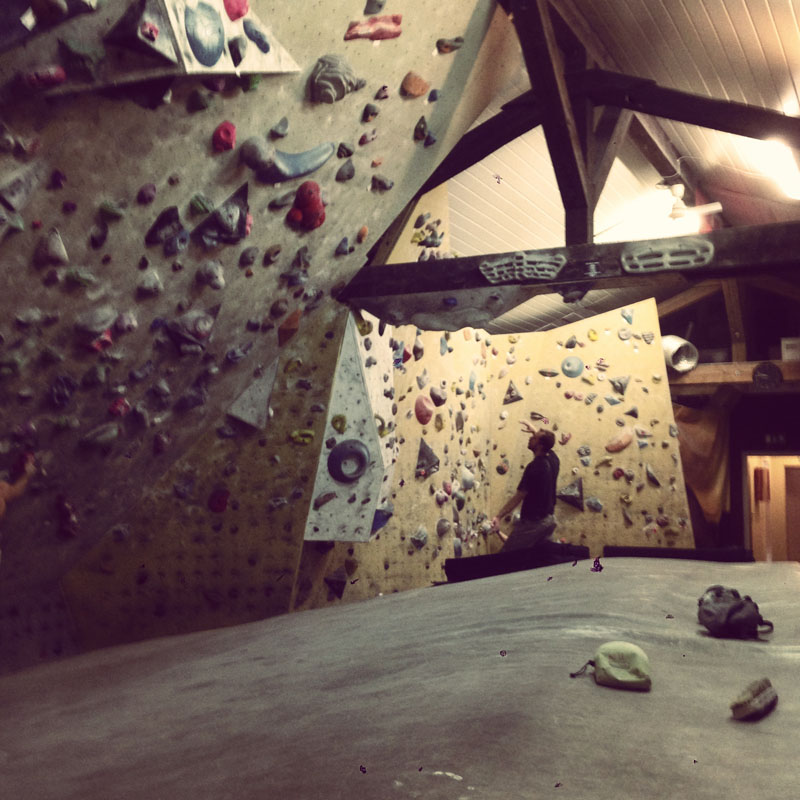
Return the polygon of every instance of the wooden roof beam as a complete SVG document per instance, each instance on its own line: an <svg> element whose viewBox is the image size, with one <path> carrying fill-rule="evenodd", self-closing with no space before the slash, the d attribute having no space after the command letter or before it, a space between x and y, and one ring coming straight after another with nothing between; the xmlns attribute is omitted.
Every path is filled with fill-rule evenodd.
<svg viewBox="0 0 800 800"><path fill-rule="evenodd" d="M579 94L585 94L597 104L610 105L642 113L711 129L759 139L777 137L790 146L800 149L800 119L772 110L747 104L717 99L662 87L654 81L599 69L591 69L568 76L570 90Z"/></svg>
<svg viewBox="0 0 800 800"><path fill-rule="evenodd" d="M551 20L547 0L511 0L510 7L534 93L541 105L544 131L566 215L566 243L573 244L592 241L593 237L592 224L594 201L592 187L587 174L584 151L582 147L563 70L563 61Z"/></svg>

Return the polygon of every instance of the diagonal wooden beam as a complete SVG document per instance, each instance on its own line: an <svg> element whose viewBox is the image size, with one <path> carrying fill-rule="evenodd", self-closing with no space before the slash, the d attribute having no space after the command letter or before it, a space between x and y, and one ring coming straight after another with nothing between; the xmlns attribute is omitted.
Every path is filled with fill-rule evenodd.
<svg viewBox="0 0 800 800"><path fill-rule="evenodd" d="M699 282L679 293L657 304L657 312L659 319L663 318L691 306L720 291L721 285L719 280L712 279Z"/></svg>
<svg viewBox="0 0 800 800"><path fill-rule="evenodd" d="M595 128L594 135L595 158L591 166L591 179L595 197L599 198L614 162L627 135L634 114L629 110L606 106L603 110Z"/></svg>
<svg viewBox="0 0 800 800"><path fill-rule="evenodd" d="M547 0L511 0L513 20L520 42L533 89L541 105L544 131L567 218L567 244L591 241L592 235L589 209L593 208L592 190L586 171L584 157L563 70L563 63L549 14Z"/></svg>
<svg viewBox="0 0 800 800"><path fill-rule="evenodd" d="M541 124L542 116L539 104L535 101L532 92L526 92L503 106L502 111L466 133L442 161L416 194L417 198L477 163L492 153Z"/></svg>
<svg viewBox="0 0 800 800"><path fill-rule="evenodd" d="M597 104L609 105L716 130L759 139L778 137L791 147L800 148L800 119L772 110L747 104L717 99L662 87L654 81L599 69L591 69L579 74L569 75L570 91L585 94Z"/></svg>

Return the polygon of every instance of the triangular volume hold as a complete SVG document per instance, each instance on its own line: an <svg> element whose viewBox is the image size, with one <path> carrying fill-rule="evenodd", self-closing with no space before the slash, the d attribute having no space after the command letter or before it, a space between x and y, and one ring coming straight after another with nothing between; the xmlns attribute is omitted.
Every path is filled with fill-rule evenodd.
<svg viewBox="0 0 800 800"><path fill-rule="evenodd" d="M182 66L187 74L232 73L240 74L259 73L280 73L299 72L300 68L289 53L277 40L270 29L249 8L243 15L239 14L244 6L222 0L163 0L182 60Z"/></svg>
<svg viewBox="0 0 800 800"><path fill-rule="evenodd" d="M226 412L231 416L259 430L263 430L267 425L269 413L269 401L275 379L278 361L277 357L266 369L263 374L247 387Z"/></svg>
<svg viewBox="0 0 800 800"><path fill-rule="evenodd" d="M564 487L557 492L557 498L571 505L581 511L584 511L584 503L582 478L578 477L576 480Z"/></svg>
<svg viewBox="0 0 800 800"><path fill-rule="evenodd" d="M523 398L516 387L513 381L509 381L509 383L504 397L503 404L509 404L517 401L521 401Z"/></svg>
<svg viewBox="0 0 800 800"><path fill-rule="evenodd" d="M134 0L123 15L104 37L104 42L139 52L157 55L176 65L180 63L169 19L161 0Z"/></svg>
<svg viewBox="0 0 800 800"><path fill-rule="evenodd" d="M248 198L248 184L245 183L210 215L192 231L192 238L201 243L208 249L224 244L236 244L247 235L249 207Z"/></svg>
<svg viewBox="0 0 800 800"><path fill-rule="evenodd" d="M424 439L421 438L415 474L416 477L427 477L438 471L440 463L439 459Z"/></svg>

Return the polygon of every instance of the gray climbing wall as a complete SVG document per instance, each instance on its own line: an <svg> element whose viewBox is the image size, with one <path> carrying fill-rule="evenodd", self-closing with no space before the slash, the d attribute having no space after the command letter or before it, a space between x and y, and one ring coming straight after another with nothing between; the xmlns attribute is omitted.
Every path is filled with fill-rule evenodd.
<svg viewBox="0 0 800 800"><path fill-rule="evenodd" d="M363 6L347 9L333 0L304 3L252 1L252 12L300 71L188 78L169 61L137 73L118 45L99 40L127 11L126 0L108 0L98 12L82 14L29 39L25 47L0 54L5 124L0 162L4 275L0 357L0 466L8 471L21 452L35 451L40 468L25 499L12 506L2 524L1 595L29 597L32 607L68 572L64 585L81 647L225 624L287 611L292 605L314 478L324 443L331 382L346 316L331 295L363 264L365 254L506 78L515 44L504 15L489 2L405 2L399 38L344 40L351 21L366 22ZM326 53L341 55L347 67L313 93L309 81ZM463 48L440 53L437 38L463 36ZM353 89L331 104L323 87ZM336 180L352 149L353 177ZM413 135L422 116L429 131L422 140ZM296 191L306 179L319 185L299 195ZM110 75L106 69L117 62L128 74ZM159 83L137 83L145 74Z"/></svg>

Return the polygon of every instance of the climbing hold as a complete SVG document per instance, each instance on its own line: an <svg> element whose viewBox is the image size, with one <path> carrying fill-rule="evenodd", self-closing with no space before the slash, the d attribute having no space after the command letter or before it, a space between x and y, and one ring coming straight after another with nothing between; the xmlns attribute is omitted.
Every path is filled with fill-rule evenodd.
<svg viewBox="0 0 800 800"><path fill-rule="evenodd" d="M138 297L153 297L159 295L163 290L163 284L159 274L155 269L147 269L142 275L137 285L136 289Z"/></svg>
<svg viewBox="0 0 800 800"><path fill-rule="evenodd" d="M199 2L195 8L186 5L184 11L184 27L190 48L195 58L202 66L211 67L216 65L223 53L225 44L225 39L222 19L216 9L206 2Z"/></svg>
<svg viewBox="0 0 800 800"><path fill-rule="evenodd" d="M401 87L401 94L406 97L410 97L414 98L419 97L427 93L430 88L430 84L414 71L409 71L402 80Z"/></svg>
<svg viewBox="0 0 800 800"><path fill-rule="evenodd" d="M381 191L381 192L390 190L393 186L394 182L384 176L376 174L372 176L371 185L371 189L374 191Z"/></svg>
<svg viewBox="0 0 800 800"><path fill-rule="evenodd" d="M427 122L424 116L421 116L415 126L413 134L414 141L423 141L428 133L428 129Z"/></svg>
<svg viewBox="0 0 800 800"><path fill-rule="evenodd" d="M631 376L622 377L614 378L609 379L609 383L618 394L624 395L628 385Z"/></svg>
<svg viewBox="0 0 800 800"><path fill-rule="evenodd" d="M295 429L290 434L289 438L294 444L307 445L309 444L314 440L315 432L311 429Z"/></svg>
<svg viewBox="0 0 800 800"><path fill-rule="evenodd" d="M244 59L247 51L248 41L246 37L242 35L238 35L228 39L228 50L234 67L238 67Z"/></svg>
<svg viewBox="0 0 800 800"><path fill-rule="evenodd" d="M245 267L252 266L258 257L259 251L258 247L253 246L245 248L240 255L239 262L239 266Z"/></svg>
<svg viewBox="0 0 800 800"><path fill-rule="evenodd" d="M504 475L509 471L510 465L508 460L504 458L496 467L497 474Z"/></svg>
<svg viewBox="0 0 800 800"><path fill-rule="evenodd" d="M291 225L312 231L322 225L325 219L325 211L320 188L316 182L308 180L304 182L298 187L292 207L287 215L287 222Z"/></svg>
<svg viewBox="0 0 800 800"><path fill-rule="evenodd" d="M415 477L420 477L425 478L438 471L440 463L439 459L422 437L421 437L415 472Z"/></svg>
<svg viewBox="0 0 800 800"><path fill-rule="evenodd" d="M603 505L599 498L595 497L590 497L586 499L585 503L588 508L593 511L598 512L602 511Z"/></svg>
<svg viewBox="0 0 800 800"><path fill-rule="evenodd" d="M437 142L436 136L430 131L428 131L425 137L424 143L424 147L428 148Z"/></svg>
<svg viewBox="0 0 800 800"><path fill-rule="evenodd" d="M358 480L367 470L370 464L370 455L367 446L358 439L350 439L337 444L328 456L327 463L328 472L334 480L345 483L352 483Z"/></svg>
<svg viewBox="0 0 800 800"><path fill-rule="evenodd" d="M596 341L599 339L599 335L595 329L590 329L587 333L587 338L591 341Z"/></svg>
<svg viewBox="0 0 800 800"><path fill-rule="evenodd" d="M344 41L357 39L380 40L396 38L401 35L402 14L389 14L380 16L373 16L365 21L351 21L344 35Z"/></svg>
<svg viewBox="0 0 800 800"><path fill-rule="evenodd" d="M346 415L342 414L337 414L332 417L331 421L331 425L339 434L343 434L347 427L347 422Z"/></svg>
<svg viewBox="0 0 800 800"><path fill-rule="evenodd" d="M275 263L282 249L280 245L271 245L265 252L264 257L262 262L265 267Z"/></svg>
<svg viewBox="0 0 800 800"><path fill-rule="evenodd" d="M137 202L142 205L147 205L153 202L156 196L157 190L155 184L151 183L147 183L140 188L137 194Z"/></svg>
<svg viewBox="0 0 800 800"><path fill-rule="evenodd" d="M559 373L557 370L550 368L544 368L537 371L545 377L555 377L559 375Z"/></svg>
<svg viewBox="0 0 800 800"><path fill-rule="evenodd" d="M228 16L231 21L235 21L245 16L249 10L249 0L223 0L224 7Z"/></svg>
<svg viewBox="0 0 800 800"><path fill-rule="evenodd" d="M417 549L421 549L428 541L428 534L424 525L420 525L410 539L412 543Z"/></svg>
<svg viewBox="0 0 800 800"><path fill-rule="evenodd" d="M317 510L329 502L337 497L336 492L330 491L319 495L314 499L313 506L314 510Z"/></svg>
<svg viewBox="0 0 800 800"><path fill-rule="evenodd" d="M335 250L335 255L340 256L347 255L352 252L355 248L349 245L348 237L344 237L340 241Z"/></svg>
<svg viewBox="0 0 800 800"><path fill-rule="evenodd" d="M372 129L374 130L368 132L364 132L359 139L359 145L363 146L373 141L377 138L377 129Z"/></svg>
<svg viewBox="0 0 800 800"><path fill-rule="evenodd" d="M355 168L352 159L348 158L338 169L335 175L335 180L338 182L345 182L353 178L355 174Z"/></svg>
<svg viewBox="0 0 800 800"><path fill-rule="evenodd" d="M183 226L180 220L179 212L177 206L172 206L163 210L148 230L145 236L145 245L164 244L168 239L177 235L183 230Z"/></svg>
<svg viewBox="0 0 800 800"><path fill-rule="evenodd" d="M243 21L243 30L248 39L254 43L262 53L267 54L270 50L270 45L265 34L255 23L252 19L248 18Z"/></svg>
<svg viewBox="0 0 800 800"><path fill-rule="evenodd" d="M93 448L100 450L107 450L119 436L120 431L118 422L110 422L98 426L92 429L79 439L79 444L83 447L88 449Z"/></svg>
<svg viewBox="0 0 800 800"><path fill-rule="evenodd" d="M660 487L661 483L651 466L648 464L645 465L645 470L648 481L655 487Z"/></svg>
<svg viewBox="0 0 800 800"><path fill-rule="evenodd" d="M503 404L509 404L524 399L513 382L510 380L504 396Z"/></svg>
<svg viewBox="0 0 800 800"><path fill-rule="evenodd" d="M429 390L431 399L433 402L434 406L439 407L443 405L447 400L447 392L442 388L432 385Z"/></svg>
<svg viewBox="0 0 800 800"><path fill-rule="evenodd" d="M332 103L341 99L348 93L359 90L366 85L366 81L362 79L357 79L351 67L340 55L327 54L318 59L309 78L309 87L310 99L314 102Z"/></svg>
<svg viewBox="0 0 800 800"><path fill-rule="evenodd" d="M629 446L633 439L633 431L628 427L623 427L615 437L614 437L606 444L605 449L609 452L619 452Z"/></svg>
<svg viewBox="0 0 800 800"><path fill-rule="evenodd" d="M201 285L206 285L215 290L220 290L225 287L224 268L220 261L216 260L206 260L198 269L196 275L196 282Z"/></svg>
<svg viewBox="0 0 800 800"><path fill-rule="evenodd" d="M283 346L299 330L300 320L302 313L301 309L297 309L290 314L278 328L278 340L279 346Z"/></svg>
<svg viewBox="0 0 800 800"><path fill-rule="evenodd" d="M634 418L638 418L638 409L635 405L628 410L623 413Z"/></svg>
<svg viewBox="0 0 800 800"><path fill-rule="evenodd" d="M234 149L236 141L236 127L229 121L223 121L214 131L212 137L212 143L213 149L218 152Z"/></svg>
<svg viewBox="0 0 800 800"><path fill-rule="evenodd" d="M626 341L630 339L632 334L631 329L624 327L618 330L618 336L622 341Z"/></svg>
<svg viewBox="0 0 800 800"><path fill-rule="evenodd" d="M251 137L242 144L239 151L240 161L254 171L258 180L265 183L277 183L310 174L320 168L333 154L335 145L331 142L324 142L304 152L291 154L275 149L262 137Z"/></svg>
<svg viewBox="0 0 800 800"><path fill-rule="evenodd" d="M632 324L634 313L632 309L628 308L623 308L620 313L625 320L628 324Z"/></svg>
<svg viewBox="0 0 800 800"><path fill-rule="evenodd" d="M379 114L379 110L377 106L372 103L368 103L365 107L362 114L362 122L366 123L370 122Z"/></svg>
<svg viewBox="0 0 800 800"><path fill-rule="evenodd" d="M427 425L430 421L434 412L434 406L432 400L427 395L421 394L416 398L414 410L416 418L420 424Z"/></svg>
<svg viewBox="0 0 800 800"><path fill-rule="evenodd" d="M34 255L34 261L37 267L50 266L62 266L70 262L61 236L57 228L51 228L45 236L38 242Z"/></svg>
<svg viewBox="0 0 800 800"><path fill-rule="evenodd" d="M246 182L230 196L205 220L192 231L192 238L201 243L207 250L222 244L235 244L248 235L252 224L252 218L249 213L248 194L248 185ZM165 244L165 254L167 250L167 244Z"/></svg>
<svg viewBox="0 0 800 800"><path fill-rule="evenodd" d="M562 361L561 368L564 375L571 378L578 377L583 371L584 365L581 359L575 356L569 356Z"/></svg>
<svg viewBox="0 0 800 800"><path fill-rule="evenodd" d="M357 242L360 243L364 242L368 234L368 230L367 226L362 226L359 230L357 234Z"/></svg>
<svg viewBox="0 0 800 800"><path fill-rule="evenodd" d="M575 480L559 490L556 495L557 498L581 511L585 510L584 509L583 484L581 476Z"/></svg>
<svg viewBox="0 0 800 800"><path fill-rule="evenodd" d="M387 85L382 85L376 92L374 99L379 100L383 100L388 99L389 95L389 89Z"/></svg>

